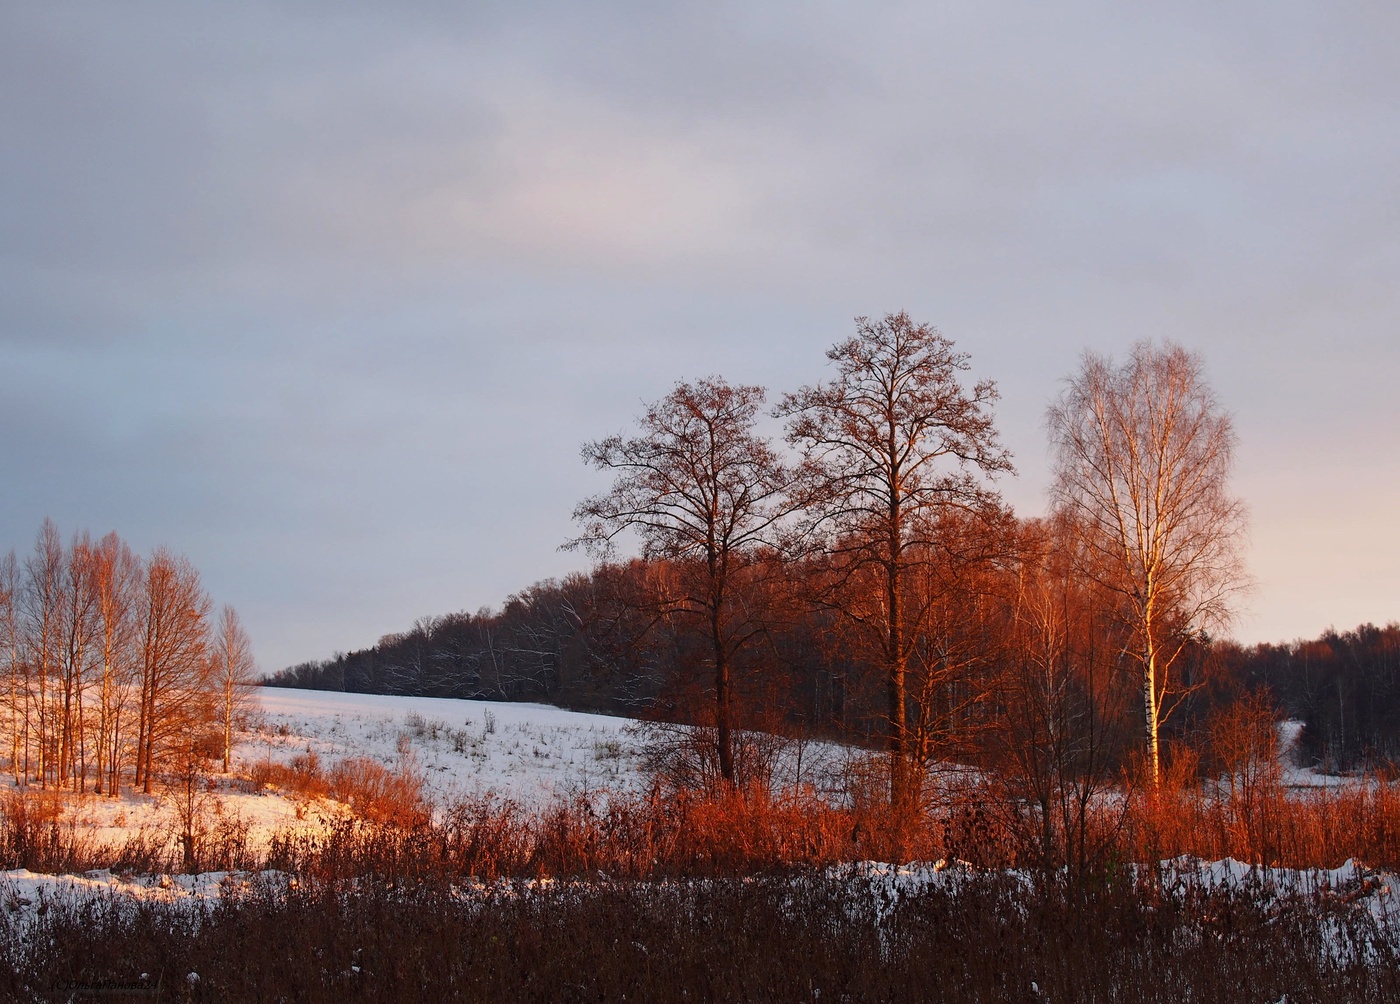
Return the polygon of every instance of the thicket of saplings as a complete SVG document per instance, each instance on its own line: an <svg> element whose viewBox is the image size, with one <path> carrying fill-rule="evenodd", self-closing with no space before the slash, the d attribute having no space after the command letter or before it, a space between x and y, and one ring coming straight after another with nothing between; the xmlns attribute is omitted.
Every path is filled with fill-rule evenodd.
<svg viewBox="0 0 1400 1004"><path fill-rule="evenodd" d="M160 547L143 559L113 532L96 541L83 531L66 544L53 520L45 520L31 553L21 562L12 550L0 559L0 734L15 787L115 796L125 784L151 794L155 783L187 779L195 761L209 754L227 766L235 723L247 703L254 674L250 643L233 608L225 606L217 617L195 567L186 559Z"/></svg>

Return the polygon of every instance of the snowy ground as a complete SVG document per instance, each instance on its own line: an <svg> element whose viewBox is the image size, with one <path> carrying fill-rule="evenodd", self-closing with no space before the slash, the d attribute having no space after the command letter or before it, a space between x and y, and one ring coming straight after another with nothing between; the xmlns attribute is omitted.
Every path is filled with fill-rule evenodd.
<svg viewBox="0 0 1400 1004"><path fill-rule="evenodd" d="M313 752L325 769L343 757L366 757L395 768L410 759L437 803L488 791L530 806L581 793L629 790L645 784L628 719L570 712L544 705L379 696L264 688L256 692L262 710L256 726L239 736L233 772L223 782L216 811L225 825L246 826L250 845L259 850L276 831L319 828L341 808L332 803L276 791L252 791L237 782L263 760L284 764ZM82 876L52 876L0 871L0 909L20 917L38 908L46 896L109 894L192 903L211 900L247 876L229 875L122 877L103 870ZM1178 881L1208 884L1265 882L1282 890L1326 886L1363 891L1376 915L1400 921L1400 889L1392 876L1367 874L1351 863L1333 872L1296 872L1252 868L1232 861L1204 863L1183 860L1166 864ZM125 792L117 799L52 795L64 825L85 829L95 842L116 847L136 833L167 840L175 832L173 808L159 796ZM937 865L895 866L867 863L849 866L852 877L897 892L956 879L960 868ZM1299 787L1346 782L1289 766L1285 782ZM805 756L831 759L836 748L812 743ZM1280 732L1285 749L1297 738L1296 723L1285 723Z"/></svg>
<svg viewBox="0 0 1400 1004"><path fill-rule="evenodd" d="M1303 721L1289 720L1277 724L1279 747L1282 762L1282 781L1285 786L1296 789L1343 786L1373 783L1376 779L1328 774L1314 767L1301 767L1296 765L1296 750L1303 728Z"/></svg>
<svg viewBox="0 0 1400 1004"><path fill-rule="evenodd" d="M573 712L546 705L354 694L261 687L256 692L260 710L256 726L238 736L231 776L225 779L214 809L223 824L247 827L250 847L261 850L274 833L320 828L339 806L274 791L250 791L232 779L247 775L261 760L284 764L313 752L325 769L344 757L365 757L395 769L403 764L406 750L434 802L441 805L462 797L491 792L529 806L582 793L633 790L645 784L629 719ZM52 796L62 807L62 822L82 829L94 843L115 847L137 833L159 837L173 832L173 809L163 797L124 790L120 799ZM1297 788L1357 783L1356 779L1333 777L1293 766L1285 755L1284 783ZM815 776L813 764L832 773L842 750L828 744L807 744L803 779ZM1280 745L1286 754L1296 741L1301 724L1287 721L1280 726Z"/></svg>
<svg viewBox="0 0 1400 1004"><path fill-rule="evenodd" d="M429 698L393 697L261 687L259 693L265 724L240 742L237 755L248 764L264 756L283 763L300 754L315 752L325 765L345 756L368 757L396 767L401 761L400 745L406 742L436 800L489 791L530 804L597 789L624 790L641 783L635 758L624 730L632 720L572 712L546 705Z"/></svg>
<svg viewBox="0 0 1400 1004"><path fill-rule="evenodd" d="M570 712L542 705L377 696L264 688L256 692L261 709L256 726L238 737L230 776L215 779L219 790L208 806L215 827L246 828L249 848L260 853L275 833L318 830L342 810L336 803L273 790L255 791L238 781L264 760L285 764L313 752L325 769L344 757L366 757L395 768L402 765L406 749L433 800L440 805L458 797L490 792L529 805L579 793L625 790L642 782L625 730L632 720ZM164 796L123 789L119 798L50 793L34 796L48 802L60 825L78 831L91 844L116 850L129 840L166 841L177 831L174 807Z"/></svg>

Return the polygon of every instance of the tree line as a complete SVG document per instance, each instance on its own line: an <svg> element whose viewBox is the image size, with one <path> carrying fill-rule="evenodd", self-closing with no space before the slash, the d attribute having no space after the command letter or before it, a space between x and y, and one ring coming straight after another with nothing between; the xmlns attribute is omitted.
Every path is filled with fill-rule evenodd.
<svg viewBox="0 0 1400 1004"><path fill-rule="evenodd" d="M1338 771L1400 765L1400 624L1392 623L1379 627L1368 623L1346 631L1328 630L1315 639L1283 644L1262 644L1246 648L1226 643L1215 645L1215 653L1223 668L1220 675L1242 690L1267 688L1289 715L1305 725L1298 745L1309 761Z"/></svg>
<svg viewBox="0 0 1400 1004"><path fill-rule="evenodd" d="M1134 761L1152 784L1163 776L1162 736L1185 736L1222 692L1215 637L1228 623L1234 597L1248 584L1237 551L1247 512L1228 487L1236 436L1195 355L1174 344L1138 343L1122 361L1087 352L1046 412L1055 469L1050 509L1044 517L1020 518L1000 499L996 479L1015 472L994 426L995 383L969 380L970 358L938 331L901 313L856 320L856 333L829 349L830 379L783 395L768 410L766 389L711 377L678 385L643 410L633 430L584 444L583 459L613 477L611 487L576 506L577 546L597 559L591 572L535 585L494 611L427 619L371 649L288 668L272 682L379 692L548 701L699 724L709 729L708 768L725 783L743 783L746 732L788 728L880 745L888 754L890 795L899 799L916 788L921 766L951 755L1076 776ZM785 421L785 443L776 445L757 431L765 414Z"/></svg>
<svg viewBox="0 0 1400 1004"><path fill-rule="evenodd" d="M185 768L193 757L221 759L227 772L236 720L243 714L256 675L250 642L233 607L224 606L217 614L195 568L187 559L161 546L143 558L114 532L94 541L87 531L75 534L67 544L52 520L45 519L32 551L21 561L12 550L0 560L0 658L4 676L0 707L14 783L116 796L124 783L147 791L166 768Z"/></svg>

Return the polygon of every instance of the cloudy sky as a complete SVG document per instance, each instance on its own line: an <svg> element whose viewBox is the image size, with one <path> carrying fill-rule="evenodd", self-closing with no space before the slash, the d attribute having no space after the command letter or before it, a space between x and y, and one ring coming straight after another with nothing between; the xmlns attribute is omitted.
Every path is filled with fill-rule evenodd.
<svg viewBox="0 0 1400 1004"><path fill-rule="evenodd" d="M1003 491L1023 515L1045 510L1045 408L1085 349L1120 354L1138 338L1171 338L1198 352L1240 435L1235 487L1253 510L1249 560L1257 585L1234 629L1242 641L1290 639L1400 617L1400 62L1400 7L1388 2L1096 3L579 3L121 2L5 1L0 12L0 545L27 551L46 514L65 531L115 529L142 550L164 542L190 555L214 597L242 612L265 670L366 645L422 615L492 605L536 580L582 567L583 556L559 552L576 500L607 483L578 460L580 442L618 431L677 380L715 373L782 391L823 377L825 347L853 332L852 317L902 309L941 328L1001 390L998 424L1021 473Z"/></svg>

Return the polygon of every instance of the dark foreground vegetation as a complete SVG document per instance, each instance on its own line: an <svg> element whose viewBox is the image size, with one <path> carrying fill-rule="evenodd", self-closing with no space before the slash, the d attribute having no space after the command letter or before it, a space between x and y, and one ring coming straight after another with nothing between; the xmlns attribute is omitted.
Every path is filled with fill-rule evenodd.
<svg viewBox="0 0 1400 1004"><path fill-rule="evenodd" d="M7 931L0 991L9 1000L82 1000L125 989L158 1000L253 1001L799 1001L1387 1001L1400 994L1400 960L1375 937L1374 924L1340 898L1273 899L1247 891L1165 893L1158 884L1124 878L1070 895L1059 889L1029 893L1015 877L993 872L888 898L843 878L805 873L783 878L456 887L440 881L277 884L265 881L203 913L104 902L53 907L23 943Z"/></svg>

